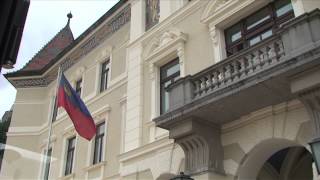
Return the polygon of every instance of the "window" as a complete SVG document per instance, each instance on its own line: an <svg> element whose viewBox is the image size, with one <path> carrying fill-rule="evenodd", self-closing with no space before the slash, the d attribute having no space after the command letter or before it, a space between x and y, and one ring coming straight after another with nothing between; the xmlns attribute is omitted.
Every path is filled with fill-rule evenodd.
<svg viewBox="0 0 320 180"><path fill-rule="evenodd" d="M72 172L73 160L74 158L75 144L76 137L71 137L73 138L68 139L67 150L66 158L65 171L65 175L71 174Z"/></svg>
<svg viewBox="0 0 320 180"><path fill-rule="evenodd" d="M94 149L93 164L96 164L102 161L103 152L103 148L105 127L105 123L104 122L98 125L97 126L97 130L95 138Z"/></svg>
<svg viewBox="0 0 320 180"><path fill-rule="evenodd" d="M281 24L289 20L294 17L293 7L290 0L276 0L265 7L250 15L234 25L225 30L226 44L226 50L228 56L232 55L241 50L254 45L271 36L276 32Z"/></svg>
<svg viewBox="0 0 320 180"><path fill-rule="evenodd" d="M160 68L160 113L162 114L168 111L169 109L169 95L166 89L168 86L178 80L180 76L180 67L179 60L178 58L165 65Z"/></svg>
<svg viewBox="0 0 320 180"><path fill-rule="evenodd" d="M47 157L45 164L44 172L43 177L44 180L48 180L49 176L50 168L51 160L52 148L49 148L48 154L47 151L45 154Z"/></svg>
<svg viewBox="0 0 320 180"><path fill-rule="evenodd" d="M109 69L109 60L104 62L103 62L101 66L101 72L100 87L100 92L102 92L107 89L108 85L108 81L109 71L110 67Z"/></svg>
<svg viewBox="0 0 320 180"><path fill-rule="evenodd" d="M81 97L82 83L82 79L80 79L76 81L76 85L75 90L77 94Z"/></svg>

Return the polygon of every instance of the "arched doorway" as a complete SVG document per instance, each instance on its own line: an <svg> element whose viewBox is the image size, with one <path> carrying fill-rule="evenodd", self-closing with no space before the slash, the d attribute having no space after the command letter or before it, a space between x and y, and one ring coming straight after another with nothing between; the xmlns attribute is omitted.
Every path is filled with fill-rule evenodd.
<svg viewBox="0 0 320 180"><path fill-rule="evenodd" d="M257 180L313 180L312 163L313 161L311 153L303 147L289 147L281 150L273 154L264 164L258 173Z"/></svg>
<svg viewBox="0 0 320 180"><path fill-rule="evenodd" d="M270 139L262 142L255 146L245 157L242 162L238 169L237 175L236 179L241 180L296 180L294 179L301 180L312 180L313 178L312 162L313 162L311 153L303 146L295 142L284 139Z"/></svg>

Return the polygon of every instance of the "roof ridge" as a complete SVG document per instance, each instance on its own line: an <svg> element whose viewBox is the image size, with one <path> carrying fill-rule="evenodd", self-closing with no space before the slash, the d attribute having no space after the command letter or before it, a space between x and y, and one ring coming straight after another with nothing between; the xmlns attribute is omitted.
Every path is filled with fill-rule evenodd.
<svg viewBox="0 0 320 180"><path fill-rule="evenodd" d="M17 70L18 71L22 70L28 66L29 64L33 62L34 58L42 52L54 39L55 41L55 39L59 34L65 30L65 29L70 31L71 33L72 38L74 41L74 37L69 24L68 22L61 30L60 28L60 31L55 34L47 43L43 45L41 49L36 52L30 59L21 69Z"/></svg>

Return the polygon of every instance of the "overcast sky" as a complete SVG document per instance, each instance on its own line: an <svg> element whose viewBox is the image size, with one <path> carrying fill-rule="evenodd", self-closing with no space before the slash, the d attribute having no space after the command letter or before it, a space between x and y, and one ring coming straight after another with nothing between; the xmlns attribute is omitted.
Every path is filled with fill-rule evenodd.
<svg viewBox="0 0 320 180"><path fill-rule="evenodd" d="M100 17L119 1L117 0L31 0L23 35L18 55L17 62L13 71L19 70L52 38L67 24L67 14L71 11L73 15L70 25L74 36L76 38L82 33ZM0 79L0 120L5 111L10 109L15 100L16 90L1 74ZM3 68L1 73L10 72Z"/></svg>

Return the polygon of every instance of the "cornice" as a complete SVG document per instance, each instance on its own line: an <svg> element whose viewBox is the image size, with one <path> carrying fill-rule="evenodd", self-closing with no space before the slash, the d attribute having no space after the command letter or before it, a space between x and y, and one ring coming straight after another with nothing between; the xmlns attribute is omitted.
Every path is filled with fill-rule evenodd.
<svg viewBox="0 0 320 180"><path fill-rule="evenodd" d="M37 86L42 87L48 86L57 76L58 67L60 64L64 72L65 71L79 61L90 52L95 48L120 29L131 20L131 8L130 4L128 4L120 10L117 14L112 17L104 24L102 24L104 18L101 18L84 33L78 38L44 68L38 72L33 71L21 72L16 73L16 75L8 74L4 76L9 80L11 84L17 88L25 88ZM101 25L98 30L88 37L89 33L92 33L98 25ZM126 0L122 0L120 4L125 4ZM20 76L30 76L28 77L20 78ZM112 11L118 10L117 8Z"/></svg>

